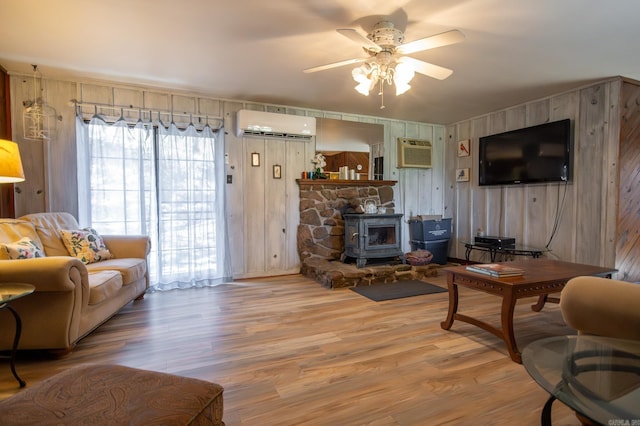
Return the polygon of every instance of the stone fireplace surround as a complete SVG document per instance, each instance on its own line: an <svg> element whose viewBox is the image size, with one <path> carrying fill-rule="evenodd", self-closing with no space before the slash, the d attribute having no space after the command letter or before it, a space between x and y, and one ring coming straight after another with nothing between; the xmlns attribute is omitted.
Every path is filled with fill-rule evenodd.
<svg viewBox="0 0 640 426"><path fill-rule="evenodd" d="M395 208L393 186L396 181L344 180L302 180L297 180L300 191L300 202L299 206L300 222L297 232L297 244L299 257L303 260L309 257L320 257L325 259L340 260L344 250L344 223L342 213L363 213L359 206L367 200L375 200L376 204L387 208L387 213L394 213Z"/></svg>
<svg viewBox="0 0 640 426"><path fill-rule="evenodd" d="M302 264L301 273L330 288L345 287L383 283L432 275L435 265L416 266L404 265L380 265L357 269L355 265L341 263L344 250L344 226L343 213L363 213L359 206L367 200L374 199L377 205L385 207L387 213L395 213L394 194L393 187L397 181L363 180L316 180L298 179L300 202L299 206L300 220L297 232L297 248Z"/></svg>

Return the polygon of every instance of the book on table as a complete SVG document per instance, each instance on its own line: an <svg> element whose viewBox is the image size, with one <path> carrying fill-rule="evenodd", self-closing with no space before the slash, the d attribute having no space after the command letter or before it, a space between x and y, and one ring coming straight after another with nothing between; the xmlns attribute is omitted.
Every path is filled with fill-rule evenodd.
<svg viewBox="0 0 640 426"><path fill-rule="evenodd" d="M514 267L509 266L504 264L493 263L491 264L480 264L468 265L466 269L473 272L481 273L495 277L507 277L520 276L524 274L524 270Z"/></svg>

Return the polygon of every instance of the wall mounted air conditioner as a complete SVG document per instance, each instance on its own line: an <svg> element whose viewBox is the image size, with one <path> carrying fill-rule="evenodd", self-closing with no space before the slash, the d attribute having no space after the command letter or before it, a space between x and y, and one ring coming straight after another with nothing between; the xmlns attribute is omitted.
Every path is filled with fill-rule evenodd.
<svg viewBox="0 0 640 426"><path fill-rule="evenodd" d="M397 138L398 151L397 166L399 168L432 168L432 145L430 141L404 138Z"/></svg>
<svg viewBox="0 0 640 426"><path fill-rule="evenodd" d="M252 136L266 138L280 138L302 140L309 140L316 135L316 121L315 117L300 116L249 110L239 110L237 113L236 122L237 136L241 137Z"/></svg>

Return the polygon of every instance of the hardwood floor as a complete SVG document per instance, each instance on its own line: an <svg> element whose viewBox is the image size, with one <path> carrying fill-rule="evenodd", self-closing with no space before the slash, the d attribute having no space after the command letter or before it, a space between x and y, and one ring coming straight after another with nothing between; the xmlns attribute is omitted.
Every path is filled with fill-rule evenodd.
<svg viewBox="0 0 640 426"><path fill-rule="evenodd" d="M468 324L455 322L450 331L441 330L440 323L446 316L448 301L447 292L376 303L347 289L329 290L301 275L239 281L210 288L150 293L141 301L131 303L118 314L80 342L72 353L61 359L48 359L36 354L21 354L16 369L29 386L79 363L112 363L215 381L224 387L224 419L227 425L469 425L539 425L539 414L549 395L534 383L522 366L511 361L503 343L490 333ZM533 340L553 335L575 334L564 323L557 305L549 304L539 314L529 309L535 299L524 299L518 302L515 313L516 338L520 349ZM499 325L500 299L480 292L460 288L460 310ZM17 383L11 375L7 363L0 364L0 399L19 392ZM553 407L553 425L579 424L570 410L557 401ZM442 274L428 281L446 287L445 278Z"/></svg>

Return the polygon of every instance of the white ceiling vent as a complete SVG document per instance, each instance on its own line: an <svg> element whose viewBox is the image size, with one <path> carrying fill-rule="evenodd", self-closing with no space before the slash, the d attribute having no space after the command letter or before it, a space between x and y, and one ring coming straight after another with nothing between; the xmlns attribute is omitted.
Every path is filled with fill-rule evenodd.
<svg viewBox="0 0 640 426"><path fill-rule="evenodd" d="M311 117L273 113L260 111L246 110L238 110L236 123L237 131L237 136L242 137L252 136L266 138L279 138L309 141L316 135L316 121L315 117Z"/></svg>

